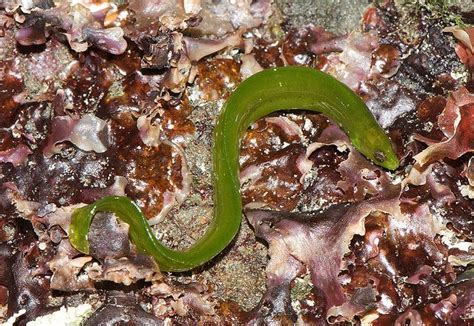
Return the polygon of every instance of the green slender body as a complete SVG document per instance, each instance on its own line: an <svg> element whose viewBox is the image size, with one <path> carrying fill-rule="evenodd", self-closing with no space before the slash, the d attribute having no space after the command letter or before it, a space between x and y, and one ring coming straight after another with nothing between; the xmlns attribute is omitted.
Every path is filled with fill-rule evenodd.
<svg viewBox="0 0 474 326"><path fill-rule="evenodd" d="M241 83L225 104L215 129L213 153L214 199L214 218L205 235L188 249L180 251L171 249L161 244L154 236L152 230L138 207L128 197L109 196L73 212L69 235L71 243L77 249L85 253L89 252L87 234L94 214L101 211L111 211L130 226L130 238L140 251L154 257L162 271L186 271L206 263L226 248L236 234L240 226L242 211L239 177L239 163L240 139L250 125L258 119L276 111L285 110L304 110L321 112L340 125L350 138L355 148L375 163L388 169L396 169L399 163L390 141L360 98L344 85L329 75L310 68L298 67L293 66L266 70L256 74Z"/></svg>

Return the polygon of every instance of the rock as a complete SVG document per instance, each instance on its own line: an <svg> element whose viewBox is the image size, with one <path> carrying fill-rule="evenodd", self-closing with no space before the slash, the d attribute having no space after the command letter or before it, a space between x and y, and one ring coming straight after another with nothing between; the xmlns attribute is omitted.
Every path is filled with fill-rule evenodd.
<svg viewBox="0 0 474 326"><path fill-rule="evenodd" d="M311 23L315 25L323 26L329 31L339 34L343 34L359 28L362 15L365 9L369 4L369 0L276 0L277 4L287 19L290 25L295 26L300 26Z"/></svg>

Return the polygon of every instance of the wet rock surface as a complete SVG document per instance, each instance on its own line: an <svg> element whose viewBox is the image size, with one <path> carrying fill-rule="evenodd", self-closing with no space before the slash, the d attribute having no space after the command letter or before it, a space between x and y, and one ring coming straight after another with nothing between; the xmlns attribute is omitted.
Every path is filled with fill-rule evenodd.
<svg viewBox="0 0 474 326"><path fill-rule="evenodd" d="M277 0L277 3L285 18L292 26L300 26L310 24L324 26L328 31L339 34L343 34L356 29L360 26L360 22L363 12L370 3L370 1L344 0L331 1L323 0L313 0L309 1L301 0L293 1Z"/></svg>

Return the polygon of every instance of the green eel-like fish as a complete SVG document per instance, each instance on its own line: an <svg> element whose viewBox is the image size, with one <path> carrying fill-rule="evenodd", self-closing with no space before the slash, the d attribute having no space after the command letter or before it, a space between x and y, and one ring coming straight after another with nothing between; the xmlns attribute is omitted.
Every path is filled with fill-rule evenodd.
<svg viewBox="0 0 474 326"><path fill-rule="evenodd" d="M391 142L362 100L346 86L329 75L311 68L292 66L265 70L254 75L242 82L226 102L215 129L213 152L214 205L214 218L203 237L190 247L184 250L174 250L165 246L154 236L153 231L138 206L127 197L109 196L74 211L69 230L70 243L82 253L89 253L89 243L87 237L92 219L97 212L109 211L115 213L118 218L130 225L129 232L130 238L140 252L150 255L155 259L162 271L180 272L190 270L209 261L227 247L239 230L242 214L242 206L240 193L239 170L240 139L250 125L259 119L273 112L283 110L303 110L321 112L340 125L347 134L355 148L376 164L390 170L396 169L399 165L399 161L393 150Z"/></svg>

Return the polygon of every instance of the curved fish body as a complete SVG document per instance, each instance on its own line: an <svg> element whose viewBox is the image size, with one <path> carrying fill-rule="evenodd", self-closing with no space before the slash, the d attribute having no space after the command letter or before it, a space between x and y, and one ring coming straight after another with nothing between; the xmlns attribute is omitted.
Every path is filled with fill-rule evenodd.
<svg viewBox="0 0 474 326"><path fill-rule="evenodd" d="M291 66L262 71L243 81L229 98L223 108L215 128L213 152L214 202L214 218L203 237L190 247L184 250L173 250L160 243L155 237L146 219L138 207L127 197L112 196L106 197L92 204L76 210L73 214L70 229L70 241L76 249L85 253L89 252L87 235L94 214L101 211L111 211L130 226L130 238L140 251L153 256L162 271L187 271L206 263L225 249L234 238L239 229L242 216L242 206L240 193L239 170L240 139L252 123L269 114L277 111L300 110L321 112L338 124L347 134L355 148L376 164L391 170L397 169L399 162L390 140L361 99L346 86L329 75L311 68Z"/></svg>

